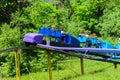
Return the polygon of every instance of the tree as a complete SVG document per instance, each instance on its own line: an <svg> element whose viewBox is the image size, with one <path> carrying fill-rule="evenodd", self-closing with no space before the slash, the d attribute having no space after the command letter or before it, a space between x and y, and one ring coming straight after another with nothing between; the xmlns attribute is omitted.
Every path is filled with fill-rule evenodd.
<svg viewBox="0 0 120 80"><path fill-rule="evenodd" d="M0 41L0 49L4 49L12 47L18 46L22 43L21 42L20 36L21 36L19 28L14 28L14 29L9 27L9 25L5 24L3 26L2 24L1 31L0 38L1 36ZM1 64L0 65L2 65L3 71L3 76L5 74L9 75L13 75L13 72L15 75L15 69L14 65L15 65L14 61L14 57L13 53L9 52L8 52L1 54L0 57ZM7 66L7 70L6 68Z"/></svg>
<svg viewBox="0 0 120 80"><path fill-rule="evenodd" d="M97 25L99 28L101 35L106 36L117 36L115 37L120 36L120 22L119 24L120 20L120 16L119 18L120 14L119 9L120 11L119 7L115 7L111 10L106 10L108 11L104 13L104 14L100 19L100 23Z"/></svg>
<svg viewBox="0 0 120 80"><path fill-rule="evenodd" d="M21 14L23 12L21 12L23 7L26 7L30 5L31 4L27 1L23 1L21 2L17 0L0 0L0 5L1 3L0 8L0 26L1 24L7 22L5 23L10 23L11 19L11 14L15 12L16 11L20 11Z"/></svg>

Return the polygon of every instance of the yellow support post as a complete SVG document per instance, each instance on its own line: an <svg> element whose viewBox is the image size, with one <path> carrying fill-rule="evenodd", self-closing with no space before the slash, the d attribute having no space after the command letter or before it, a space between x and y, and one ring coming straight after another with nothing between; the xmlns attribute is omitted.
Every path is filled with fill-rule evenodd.
<svg viewBox="0 0 120 80"><path fill-rule="evenodd" d="M16 80L20 80L20 67L19 56L18 49L15 49L15 59L16 71Z"/></svg>
<svg viewBox="0 0 120 80"><path fill-rule="evenodd" d="M49 54L47 50L47 56L48 68L48 80L52 80L52 75L51 66L50 53Z"/></svg>
<svg viewBox="0 0 120 80"><path fill-rule="evenodd" d="M80 58L80 60L81 72L82 76L84 73L84 69L83 58Z"/></svg>
<svg viewBox="0 0 120 80"><path fill-rule="evenodd" d="M117 69L117 63L114 63L114 68Z"/></svg>

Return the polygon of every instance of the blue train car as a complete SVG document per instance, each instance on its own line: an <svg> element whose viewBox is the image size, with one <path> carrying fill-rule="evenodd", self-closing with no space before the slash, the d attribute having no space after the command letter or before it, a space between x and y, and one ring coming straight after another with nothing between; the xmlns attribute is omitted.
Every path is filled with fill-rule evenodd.
<svg viewBox="0 0 120 80"><path fill-rule="evenodd" d="M77 47L91 47L91 49L94 45L96 48L108 48L115 49L116 47L113 46L113 45L106 41L98 41L98 39L96 38L89 38L89 42L85 36L80 36L77 38L76 38L70 34L61 34L61 31L59 30L53 30L49 28L43 28L45 27L39 29L39 34L35 33L37 34L33 33L29 33L25 35L23 41L25 42L36 43L34 44L39 43L46 44L47 38L48 36L49 38L49 40L53 46L59 46L64 47L62 46L68 47L66 46ZM119 48L120 48L120 42L118 45L117 43L117 48ZM85 43L85 46L79 46L83 43Z"/></svg>
<svg viewBox="0 0 120 80"><path fill-rule="evenodd" d="M120 42L119 44L118 42L116 47L114 46L110 43L106 41L99 41L96 37L94 38L90 37L92 38L88 38L84 36L78 36L78 38L75 37L70 34L62 34L60 30L53 30L49 28L40 28L39 31L39 33L29 33L25 34L24 38L23 39L23 40L25 43L35 45L33 44L38 45L48 45L46 46L51 45L48 47L52 47L57 46L60 48L67 47L66 50L64 51L68 51L68 48L70 52L71 51L77 51L75 52L83 53L85 55L89 53L90 57L91 55L94 56L98 56L103 58L116 59L120 59L120 53L117 51L120 49ZM84 46L80 46L82 43L87 44ZM70 49L68 47L77 47L72 49L74 50L71 49L73 48ZM50 37L49 38L49 39L46 38ZM48 41L49 43L49 44L47 43ZM117 48L118 50L116 50Z"/></svg>
<svg viewBox="0 0 120 80"><path fill-rule="evenodd" d="M50 41L53 40L54 42L58 42L61 41L61 31L59 30L52 30L49 28L40 28L39 30L39 34L43 34L43 35L45 38L46 40L46 37L49 37ZM55 39L52 39L53 38Z"/></svg>
<svg viewBox="0 0 120 80"><path fill-rule="evenodd" d="M76 38L73 36L69 34L67 34L62 38L64 39L64 43L69 44L72 46L80 47L80 41Z"/></svg>
<svg viewBox="0 0 120 80"><path fill-rule="evenodd" d="M80 36L78 36L78 40L81 41L79 42L84 44L83 48L84 47L91 47L95 46L97 49L99 47L99 43L98 38L91 38L93 37L88 38L84 35Z"/></svg>
<svg viewBox="0 0 120 80"><path fill-rule="evenodd" d="M120 42L118 42L116 46L117 49L120 49Z"/></svg>
<svg viewBox="0 0 120 80"><path fill-rule="evenodd" d="M60 44L67 44L74 47L80 47L80 41L76 38L73 36L69 34L61 34L61 31L59 30L53 30L49 28L40 28L39 30L39 34L43 34L45 40L46 40L46 36L50 38L50 41L56 43L54 42L58 42Z"/></svg>
<svg viewBox="0 0 120 80"><path fill-rule="evenodd" d="M36 44L34 45L38 44L42 44L43 40L42 42L43 38L43 35L42 34L32 33L29 33L25 34L25 35L23 39L23 41L27 44Z"/></svg>
<svg viewBox="0 0 120 80"><path fill-rule="evenodd" d="M78 36L78 40L82 43L86 43L87 39L86 36L82 35L84 36Z"/></svg>
<svg viewBox="0 0 120 80"><path fill-rule="evenodd" d="M110 43L106 41L101 41L100 44L100 48L109 48L114 49L117 48Z"/></svg>

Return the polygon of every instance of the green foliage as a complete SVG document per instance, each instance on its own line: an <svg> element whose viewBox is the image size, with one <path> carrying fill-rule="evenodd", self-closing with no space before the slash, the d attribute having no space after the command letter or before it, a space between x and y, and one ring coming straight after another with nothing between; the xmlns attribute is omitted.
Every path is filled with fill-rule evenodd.
<svg viewBox="0 0 120 80"><path fill-rule="evenodd" d="M29 14L25 14L29 17L30 20L31 18L31 21L34 25L38 27L38 26L48 24L46 26L53 24L56 24L57 21L56 16L58 12L57 11L55 7L50 4L46 3L42 1L35 1L32 6L26 9L25 8L26 13L27 13Z"/></svg>
<svg viewBox="0 0 120 80"><path fill-rule="evenodd" d="M78 3L74 3L73 6L74 10L74 14L72 16L73 22L74 20L77 24L75 25L81 28L84 28L85 30L89 30L93 33L94 32L98 34L99 34L97 26L96 28L95 25L97 25L99 22L99 18L102 14L103 16L103 11L105 7L105 4L106 0L80 0L82 1L78 1Z"/></svg>
<svg viewBox="0 0 120 80"><path fill-rule="evenodd" d="M14 28L10 28L10 26L6 24L4 24L3 26L2 24L1 31L0 38L1 36L0 41L0 46L1 44L0 49L4 49L13 47L18 46L21 44L20 35L21 37L20 31L18 27ZM3 75L7 75L5 74L10 75L11 75L15 74L15 69L14 65L15 67L14 58L14 54L10 53L12 52L6 52L8 53L4 53L0 55L0 59L2 67L3 67L3 72L4 70Z"/></svg>
<svg viewBox="0 0 120 80"><path fill-rule="evenodd" d="M0 0L0 25L3 23L8 22L6 23L10 23L11 19L11 14L17 11L19 11L21 13L22 12L22 8L25 7L29 6L30 3L25 0L26 1L16 0Z"/></svg>
<svg viewBox="0 0 120 80"><path fill-rule="evenodd" d="M81 76L80 65L80 60L78 59L72 59L70 60L65 60L64 62L60 62L56 65L60 65L63 64L63 66L61 66L65 69L63 70L58 70L52 71L52 79L55 80L97 80L95 79L100 80L119 80L120 67L118 64L117 69L114 69L114 67L112 63L101 62L99 61L88 60L84 59L84 68L85 74ZM48 78L48 72L39 72L35 73L31 73L27 75L23 75L21 76L21 80L26 80L28 79L33 80L31 79L38 80L47 80ZM15 78L9 77L7 78L3 78L3 80L15 80Z"/></svg>
<svg viewBox="0 0 120 80"><path fill-rule="evenodd" d="M10 28L10 26L6 24L5 24L1 27L1 31L0 38L1 36L0 41L0 46L1 44L0 49L3 49L12 47L20 45L21 41L20 38L21 34L20 33L20 29L18 27L14 28Z"/></svg>
<svg viewBox="0 0 120 80"><path fill-rule="evenodd" d="M11 19L12 19L10 23L10 27L13 28L18 27L20 30L21 36L22 38L24 34L30 32L37 32L38 31L33 23L31 23L27 16L24 15L26 14L22 15L20 14L18 10L17 12L11 15Z"/></svg>
<svg viewBox="0 0 120 80"><path fill-rule="evenodd" d="M100 19L100 21L98 25L97 26L99 27L100 33L104 36L112 36L115 37L113 36L117 37L120 36L120 25L119 20L120 22L120 16L119 18L120 14L119 9L120 11L119 6L115 6L115 8L113 5L113 8L109 10L107 9L106 8L104 14Z"/></svg>

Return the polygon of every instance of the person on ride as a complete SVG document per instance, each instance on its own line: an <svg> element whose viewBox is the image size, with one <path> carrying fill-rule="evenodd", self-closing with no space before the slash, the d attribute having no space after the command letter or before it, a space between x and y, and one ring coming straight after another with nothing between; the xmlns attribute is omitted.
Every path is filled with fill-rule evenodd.
<svg viewBox="0 0 120 80"><path fill-rule="evenodd" d="M92 35L92 38L97 38L97 36L94 32Z"/></svg>
<svg viewBox="0 0 120 80"><path fill-rule="evenodd" d="M85 47L86 43L86 39L85 32L84 30L80 30L78 37L79 42L80 40L80 45L81 47Z"/></svg>
<svg viewBox="0 0 120 80"><path fill-rule="evenodd" d="M79 36L85 36L85 34L84 30L80 30Z"/></svg>
<svg viewBox="0 0 120 80"><path fill-rule="evenodd" d="M61 32L62 36L61 37L63 43L64 41L65 36L66 38L67 31L66 33L62 27Z"/></svg>
<svg viewBox="0 0 120 80"><path fill-rule="evenodd" d="M97 46L98 42L98 38L95 32L94 34L93 32L92 37L92 46L98 47Z"/></svg>
<svg viewBox="0 0 120 80"><path fill-rule="evenodd" d="M118 40L118 43L120 43L120 37Z"/></svg>
<svg viewBox="0 0 120 80"><path fill-rule="evenodd" d="M51 28L52 30L56 30L56 25L52 25Z"/></svg>
<svg viewBox="0 0 120 80"><path fill-rule="evenodd" d="M90 47L91 45L90 35L90 31L86 31L86 34L85 35L87 39L86 40L86 47Z"/></svg>
<svg viewBox="0 0 120 80"><path fill-rule="evenodd" d="M51 40L52 41L56 41L56 25L54 24L52 25L51 26L51 38L50 36Z"/></svg>
<svg viewBox="0 0 120 80"><path fill-rule="evenodd" d="M90 36L90 31L86 31L85 37L86 36L88 39Z"/></svg>
<svg viewBox="0 0 120 80"><path fill-rule="evenodd" d="M61 34L63 34L63 35L68 33L66 32L65 32L63 28L61 30Z"/></svg>
<svg viewBox="0 0 120 80"><path fill-rule="evenodd" d="M120 38L118 38L118 41L116 45L117 48L120 49Z"/></svg>

